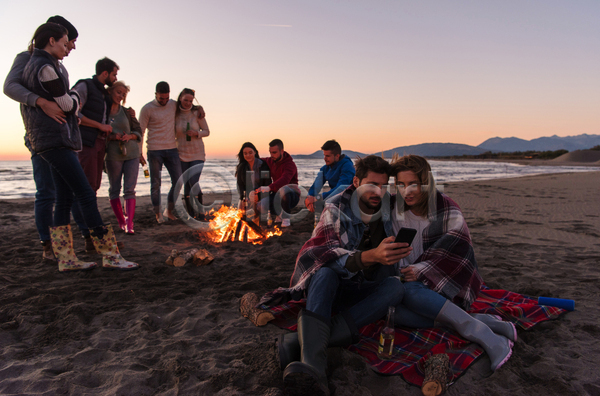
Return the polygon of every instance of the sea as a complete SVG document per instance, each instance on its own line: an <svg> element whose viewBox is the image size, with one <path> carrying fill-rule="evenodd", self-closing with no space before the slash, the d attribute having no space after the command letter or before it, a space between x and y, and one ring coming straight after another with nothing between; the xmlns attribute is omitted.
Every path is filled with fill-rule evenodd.
<svg viewBox="0 0 600 396"><path fill-rule="evenodd" d="M433 175L437 183L519 177L531 175L568 172L600 171L600 167L554 166L532 166L498 162L444 161L430 160ZM35 198L35 186L32 174L32 166L30 161L0 161L0 199ZM235 170L237 160L218 159L206 161L199 183L204 193L230 193L237 195L236 191ZM324 163L322 159L300 159L295 160L298 170L300 190L308 190ZM141 166L136 189L136 195L141 196L150 195L150 178L145 178ZM161 194L167 194L170 187L168 171L164 168L162 172L162 181ZM104 172L101 186L97 195L101 197L108 197L108 181L107 176Z"/></svg>

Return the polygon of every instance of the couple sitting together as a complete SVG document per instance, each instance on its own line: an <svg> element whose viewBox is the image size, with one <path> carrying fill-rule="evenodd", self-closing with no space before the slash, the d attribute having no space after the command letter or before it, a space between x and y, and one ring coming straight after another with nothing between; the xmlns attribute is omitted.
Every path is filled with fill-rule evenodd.
<svg viewBox="0 0 600 396"><path fill-rule="evenodd" d="M442 325L453 329L466 339L481 345L490 358L493 372L508 360L517 334L514 325L490 315L465 313L478 295L482 282L475 259L468 228L458 205L448 197L436 190L430 166L424 157L409 155L394 160L391 165L378 156L368 156L357 161L354 182L341 193L327 200L320 220L311 237L300 250L289 289L280 288L265 295L261 301L263 309L306 298L306 307L298 315L297 333L284 334L277 342L277 351L287 394L329 395L326 372L328 347L351 345L359 340L358 329L385 316L389 306L395 306L395 324L399 326L424 328ZM403 226L417 231L412 244L395 242L395 236ZM385 192L390 176L394 176L398 193L394 197Z"/></svg>

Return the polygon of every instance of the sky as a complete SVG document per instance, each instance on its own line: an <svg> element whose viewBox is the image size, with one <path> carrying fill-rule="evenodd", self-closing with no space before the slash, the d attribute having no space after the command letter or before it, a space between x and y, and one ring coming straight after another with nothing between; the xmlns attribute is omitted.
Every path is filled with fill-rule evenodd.
<svg viewBox="0 0 600 396"><path fill-rule="evenodd" d="M204 107L211 135L204 139L207 158L234 158L244 141L252 141L264 157L268 154L268 141L281 138L290 154L313 154L326 140L336 139L344 149L370 153L413 144L441 142L461 143L475 146L492 137L517 137L528 140L543 136L563 136L600 133L600 2L596 0L559 1L555 0L439 0L423 1L385 0L276 0L112 1L93 2L85 1L0 0L0 30L5 49L0 56L0 75L6 76L16 54L26 49L35 29L53 15L62 15L79 29L77 48L64 60L72 86L79 79L92 77L96 61L106 55L120 65L118 77L132 87L126 103L137 111L153 99L156 82L169 81L174 100L184 87L195 89L198 102ZM17 103L0 94L0 160L29 159L29 155L23 144L24 128Z"/></svg>

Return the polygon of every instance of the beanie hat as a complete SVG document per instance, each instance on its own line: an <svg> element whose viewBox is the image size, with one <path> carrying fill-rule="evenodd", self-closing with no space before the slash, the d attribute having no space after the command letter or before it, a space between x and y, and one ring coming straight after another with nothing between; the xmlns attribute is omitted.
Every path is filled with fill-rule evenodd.
<svg viewBox="0 0 600 396"><path fill-rule="evenodd" d="M76 39L78 36L78 32L76 28L68 21L63 17L58 15L49 18L47 21L48 22L56 23L66 28L68 32L68 40L70 41Z"/></svg>

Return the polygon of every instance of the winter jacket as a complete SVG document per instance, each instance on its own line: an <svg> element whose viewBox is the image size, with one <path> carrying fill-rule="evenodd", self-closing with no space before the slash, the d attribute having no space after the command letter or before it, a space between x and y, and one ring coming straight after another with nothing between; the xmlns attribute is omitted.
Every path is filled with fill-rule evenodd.
<svg viewBox="0 0 600 396"><path fill-rule="evenodd" d="M72 112L66 113L66 123L60 124L44 113L42 109L21 104L21 111L28 139L31 145L31 150L36 153L59 148L68 148L77 151L81 150L81 139L75 107ZM64 86L64 92L68 92L68 80L61 74L57 60L44 50L35 49L23 72L22 81L24 86L33 93L49 101L54 101L53 96L43 87L39 77L40 70L47 65L51 65L59 78L58 82Z"/></svg>
<svg viewBox="0 0 600 396"><path fill-rule="evenodd" d="M351 159L345 155L341 155L339 160L330 166L326 165L320 168L319 174L311 187L310 187L308 195L315 197L320 192L325 182L329 182L330 190L321 194L324 200L341 192L353 182L353 178L355 175L355 170L354 165Z"/></svg>
<svg viewBox="0 0 600 396"><path fill-rule="evenodd" d="M281 159L276 162L270 157L261 159L266 162L270 169L272 182L269 186L271 192L277 192L280 188L289 184L294 186L289 186L299 193L300 192L297 186L298 182L298 175L297 168L291 156L285 151L284 151Z"/></svg>

